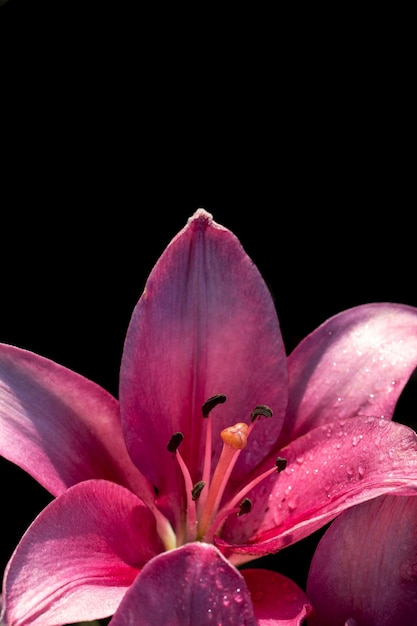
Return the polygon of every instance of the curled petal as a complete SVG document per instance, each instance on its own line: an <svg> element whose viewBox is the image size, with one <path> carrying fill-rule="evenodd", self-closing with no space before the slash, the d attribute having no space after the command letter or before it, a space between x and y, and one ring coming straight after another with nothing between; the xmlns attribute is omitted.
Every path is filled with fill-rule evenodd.
<svg viewBox="0 0 417 626"><path fill-rule="evenodd" d="M372 501L361 504L345 512L333 522L322 538L313 557L306 589L315 609L315 615L311 622L311 626L333 626L346 623L359 624L363 626L414 626L417 622L417 497L383 496Z"/></svg>
<svg viewBox="0 0 417 626"><path fill-rule="evenodd" d="M104 478L128 486L145 498L153 498L150 487L134 466L127 452L122 433L117 400L99 386L66 368L33 353L15 347L0 344L0 454L25 470L54 495L58 495L71 485L90 478Z"/></svg>
<svg viewBox="0 0 417 626"><path fill-rule="evenodd" d="M351 308L329 319L302 341L288 358L290 385L288 415L281 432L280 444L285 444L318 425L337 419L361 415L374 415L380 417L391 418L400 394L417 364L417 309L406 305L386 303L374 303Z"/></svg>
<svg viewBox="0 0 417 626"><path fill-rule="evenodd" d="M250 595L244 579L240 572L227 562L213 545L201 543L191 543L157 556L145 566L125 596L111 622L111 626L133 626L149 624L151 619L152 626L183 626L187 624L195 624L201 626L211 626L216 623L225 626L257 626Z"/></svg>
<svg viewBox="0 0 417 626"><path fill-rule="evenodd" d="M242 478L248 470L258 463L275 442L282 423L287 401L287 382L286 357L273 300L259 272L232 233L216 223L206 211L198 210L187 225L170 243L150 274L144 292L133 313L126 339L121 368L120 397L121 412L128 449L137 466L157 487L161 496L169 491L178 493L174 462L165 448L173 433L182 431L184 438L180 451L195 481L201 479L205 427L208 421L202 417L202 405L215 394L226 394L226 404L213 409L210 415L213 425L215 457L220 453L221 441L217 433L234 423L248 420L255 405L266 404L274 411L273 427L258 430L256 443L238 461L237 470Z"/></svg>
<svg viewBox="0 0 417 626"><path fill-rule="evenodd" d="M154 518L148 509L133 493L121 486L102 480L92 480L79 483L51 502L34 521L20 541L6 569L3 587L4 623L16 626L50 626L105 617L114 613L126 590L130 585L143 565L163 548L156 532Z"/></svg>
<svg viewBox="0 0 417 626"><path fill-rule="evenodd" d="M250 592L254 608L255 616L258 621L258 626L300 626L311 611L311 603L303 591L291 580L276 572L259 569L247 569L242 572Z"/></svg>
<svg viewBox="0 0 417 626"><path fill-rule="evenodd" d="M403 425L379 418L358 417L333 422L315 429L290 444L279 453L288 461L284 470L261 483L248 496L253 504L249 515L229 517L222 534L216 541L221 550L229 554L224 541L235 544L232 549L242 555L259 556L274 552L305 537L331 520L344 510L354 505L386 493L412 495L417 492L417 437L413 430ZM233 557L234 564L241 562Z"/></svg>

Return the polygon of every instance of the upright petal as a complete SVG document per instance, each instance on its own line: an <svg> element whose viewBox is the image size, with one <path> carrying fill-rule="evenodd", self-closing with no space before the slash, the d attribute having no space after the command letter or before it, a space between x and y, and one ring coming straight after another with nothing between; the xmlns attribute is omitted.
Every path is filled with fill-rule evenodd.
<svg viewBox="0 0 417 626"><path fill-rule="evenodd" d="M276 439L282 422L287 395L286 358L274 305L269 292L257 269L245 253L237 238L228 230L214 222L211 215L199 209L185 227L170 243L152 271L129 326L122 361L120 391L121 412L129 452L137 465L163 493L174 485L175 475L166 446L172 434L180 430L185 435L181 450L194 481L201 480L203 421L200 408L208 398L219 393L227 395L227 403L213 410L214 446L218 453L221 443L218 433L223 427L248 419L255 404L268 404L274 412L274 420L269 428L258 428L257 439L248 452L239 459L242 474L262 457Z"/></svg>
<svg viewBox="0 0 417 626"><path fill-rule="evenodd" d="M121 430L118 402L102 388L81 376L43 357L15 347L0 344L0 454L25 470L54 495L58 495L71 485L88 478L106 478L130 487L145 497L152 498L149 486L136 469L128 455Z"/></svg>
<svg viewBox="0 0 417 626"><path fill-rule="evenodd" d="M333 522L322 538L313 557L308 579L307 591L315 609L315 617L311 619L311 626L338 626L351 618L353 623L363 626L415 626L417 622L417 497L383 496L374 500L356 506L345 512Z"/></svg>
<svg viewBox="0 0 417 626"><path fill-rule="evenodd" d="M288 412L281 434L280 443L284 445L314 427L335 419L361 415L372 415L380 417L391 418L399 396L414 369L417 365L417 309L406 305L386 303L374 303L351 308L329 319L300 343L289 357L288 361L290 390Z"/></svg>
<svg viewBox="0 0 417 626"><path fill-rule="evenodd" d="M126 591L143 565L163 548L155 530L155 521L151 513L135 495L125 488L110 482L101 480L92 480L79 483L51 502L33 522L18 545L7 567L3 586L4 620L8 626L47 626L100 618L113 614Z"/></svg>
<svg viewBox="0 0 417 626"><path fill-rule="evenodd" d="M210 626L217 624L224 626L257 626L250 595L243 577L212 545L201 543L192 543L157 556L145 566L125 596L111 622L111 626L138 626L152 623L152 626L182 626L189 625Z"/></svg>

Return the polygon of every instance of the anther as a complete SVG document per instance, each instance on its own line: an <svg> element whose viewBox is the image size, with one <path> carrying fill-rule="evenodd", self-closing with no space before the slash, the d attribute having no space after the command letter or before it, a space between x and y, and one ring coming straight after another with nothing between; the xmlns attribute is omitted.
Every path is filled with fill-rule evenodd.
<svg viewBox="0 0 417 626"><path fill-rule="evenodd" d="M211 397L207 400L206 400L202 406L202 415L206 418L214 407L225 402L227 397L223 394L218 394Z"/></svg>
<svg viewBox="0 0 417 626"><path fill-rule="evenodd" d="M170 452L175 453L180 445L184 438L184 436L181 432L177 432L172 435L167 445L167 450Z"/></svg>
<svg viewBox="0 0 417 626"><path fill-rule="evenodd" d="M191 491L192 499L194 501L198 500L205 485L205 481L198 481L193 487Z"/></svg>
<svg viewBox="0 0 417 626"><path fill-rule="evenodd" d="M282 471L286 468L287 464L287 460L286 459L281 457L277 457L275 464L277 469L278 473Z"/></svg>
<svg viewBox="0 0 417 626"><path fill-rule="evenodd" d="M250 417L252 423L253 422L254 422L256 418L263 416L268 418L272 417L273 413L271 409L268 406L264 405L257 405L253 410Z"/></svg>
<svg viewBox="0 0 417 626"><path fill-rule="evenodd" d="M241 503L237 515L239 516L250 513L252 507L252 503L250 499L248 498L244 498Z"/></svg>

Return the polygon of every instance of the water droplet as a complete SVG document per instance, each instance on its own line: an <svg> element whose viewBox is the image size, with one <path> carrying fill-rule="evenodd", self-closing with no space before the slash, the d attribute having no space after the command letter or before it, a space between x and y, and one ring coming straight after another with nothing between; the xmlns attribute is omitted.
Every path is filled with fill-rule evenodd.
<svg viewBox="0 0 417 626"><path fill-rule="evenodd" d="M358 475L359 479L361 479L363 478L365 473L365 469L361 466L359 466L358 469Z"/></svg>
<svg viewBox="0 0 417 626"><path fill-rule="evenodd" d="M243 596L240 588L237 588L233 595L233 598L235 602L239 604L242 603L243 599Z"/></svg>
<svg viewBox="0 0 417 626"><path fill-rule="evenodd" d="M222 599L222 602L224 607L228 607L230 604L230 599L228 595L224 595Z"/></svg>
<svg viewBox="0 0 417 626"><path fill-rule="evenodd" d="M291 513L292 512L297 508L298 504L298 499L296 498L293 498L289 499L287 504L289 512Z"/></svg>
<svg viewBox="0 0 417 626"><path fill-rule="evenodd" d="M298 455L296 459L297 463L302 464L304 461L304 455Z"/></svg>

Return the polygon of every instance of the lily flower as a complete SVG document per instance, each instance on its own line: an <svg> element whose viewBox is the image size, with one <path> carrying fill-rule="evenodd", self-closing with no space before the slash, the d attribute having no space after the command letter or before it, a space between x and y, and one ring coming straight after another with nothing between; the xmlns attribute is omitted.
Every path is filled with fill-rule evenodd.
<svg viewBox="0 0 417 626"><path fill-rule="evenodd" d="M51 626L113 615L111 626L146 624L178 626L186 623L261 626L299 626L312 609L309 599L293 582L274 572L240 567L250 561L302 539L353 506L385 494L417 495L417 437L413 430L391 420L398 397L417 363L417 309L391 302L362 305L343 312L328 320L301 342L287 359L273 300L259 272L235 236L200 208L169 244L152 271L130 321L121 362L119 401L93 382L39 355L9 345L0 346L0 453L35 477L55 498L34 520L14 551L4 575L2 623L11 626Z"/></svg>
<svg viewBox="0 0 417 626"><path fill-rule="evenodd" d="M416 532L417 518L417 499L413 497L399 497L386 495L363 503L344 512L332 523L320 541L313 557L308 578L307 591L315 609L308 621L309 626L336 626L340 625L355 626L414 626L417 622L417 536Z"/></svg>

